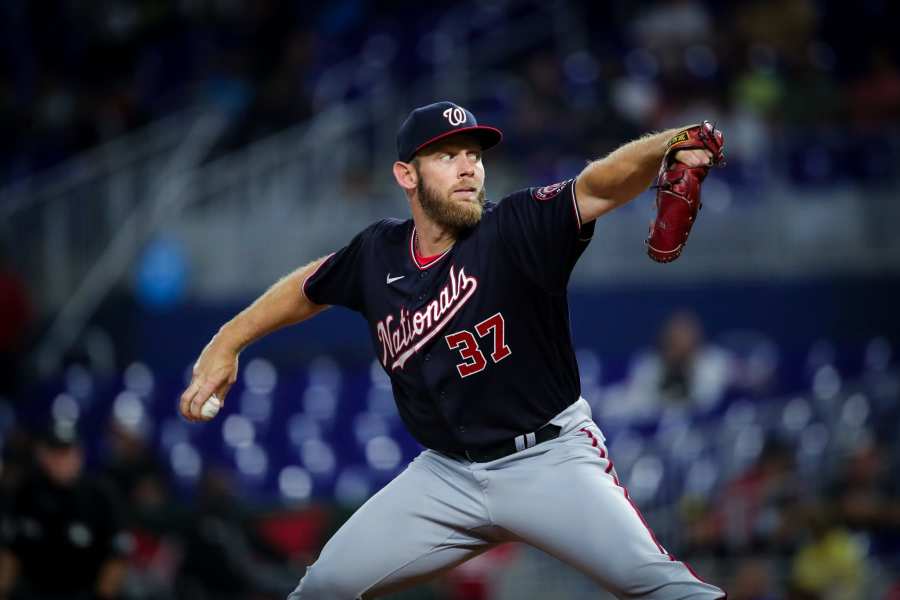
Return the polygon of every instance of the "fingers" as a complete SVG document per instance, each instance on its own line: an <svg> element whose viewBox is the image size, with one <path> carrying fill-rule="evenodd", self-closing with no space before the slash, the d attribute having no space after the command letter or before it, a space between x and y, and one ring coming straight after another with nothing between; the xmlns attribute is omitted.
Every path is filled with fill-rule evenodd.
<svg viewBox="0 0 900 600"><path fill-rule="evenodd" d="M179 411L183 418L190 422L199 422L211 420L212 416L203 416L202 409L205 403L215 394L223 402L232 385L237 380L238 358L237 353L225 348L217 347L215 337L204 349L192 370L192 377L190 383L180 397L179 406Z"/></svg>
<svg viewBox="0 0 900 600"><path fill-rule="evenodd" d="M192 400L196 394L200 387L201 383L199 378L194 377L190 384L180 397L179 410L181 414L186 420L193 421L190 411L190 408Z"/></svg>
<svg viewBox="0 0 900 600"><path fill-rule="evenodd" d="M221 393L217 394L220 400L224 401L224 398L231 386L228 384L221 386L217 386L214 382L197 377L195 377L188 388L182 395L180 400L179 409L182 416L187 420L191 422L198 422L207 421L211 418L203 416L201 411L203 404L216 392L217 387L221 388Z"/></svg>
<svg viewBox="0 0 900 600"><path fill-rule="evenodd" d="M708 167L712 165L713 161L713 156L710 151L703 149L688 149L678 151L674 157L675 160L684 164L689 167Z"/></svg>
<svg viewBox="0 0 900 600"><path fill-rule="evenodd" d="M215 393L216 387L212 382L206 381L200 387L197 393L191 400L190 405L190 413L193 419L200 421L206 421L210 419L202 415L201 409L202 409L204 403Z"/></svg>

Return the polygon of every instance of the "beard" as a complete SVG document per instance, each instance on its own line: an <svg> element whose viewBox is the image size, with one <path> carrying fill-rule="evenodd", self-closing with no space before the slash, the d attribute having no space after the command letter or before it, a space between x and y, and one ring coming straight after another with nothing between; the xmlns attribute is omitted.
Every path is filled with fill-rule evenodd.
<svg viewBox="0 0 900 600"><path fill-rule="evenodd" d="M426 184L420 173L417 185L418 198L426 216L439 225L457 233L472 228L480 222L483 212L483 207L485 203L485 191L483 187L478 193L475 202L466 201L462 202L455 201L448 197L442 197L441 194Z"/></svg>

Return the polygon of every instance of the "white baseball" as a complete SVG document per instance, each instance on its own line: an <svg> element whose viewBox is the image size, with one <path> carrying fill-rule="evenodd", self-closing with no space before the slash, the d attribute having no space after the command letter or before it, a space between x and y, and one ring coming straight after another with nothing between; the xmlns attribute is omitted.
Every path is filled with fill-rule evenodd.
<svg viewBox="0 0 900 600"><path fill-rule="evenodd" d="M210 419L216 416L222 406L222 401L214 394L205 401L201 408L201 415L205 418Z"/></svg>

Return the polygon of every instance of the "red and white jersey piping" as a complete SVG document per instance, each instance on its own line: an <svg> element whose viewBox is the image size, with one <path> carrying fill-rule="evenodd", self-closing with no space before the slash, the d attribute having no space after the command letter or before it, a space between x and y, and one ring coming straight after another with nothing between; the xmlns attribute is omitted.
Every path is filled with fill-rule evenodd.
<svg viewBox="0 0 900 600"><path fill-rule="evenodd" d="M410 257L414 265L420 270L425 270L433 266L439 262L449 253L453 246L452 245L435 257L429 257L429 261L424 265L417 257L415 249L415 241L417 236L415 226L414 224L409 239L409 249Z"/></svg>

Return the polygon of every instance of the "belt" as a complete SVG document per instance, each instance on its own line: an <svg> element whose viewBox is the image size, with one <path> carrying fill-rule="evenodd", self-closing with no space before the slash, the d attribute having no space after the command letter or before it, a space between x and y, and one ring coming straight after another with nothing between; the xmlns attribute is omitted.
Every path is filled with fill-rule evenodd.
<svg viewBox="0 0 900 600"><path fill-rule="evenodd" d="M534 446L540 443L558 438L562 428L552 424L548 424L536 431L520 435L512 439L487 447L463 451L461 455L473 462L488 462L502 458Z"/></svg>

